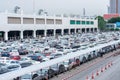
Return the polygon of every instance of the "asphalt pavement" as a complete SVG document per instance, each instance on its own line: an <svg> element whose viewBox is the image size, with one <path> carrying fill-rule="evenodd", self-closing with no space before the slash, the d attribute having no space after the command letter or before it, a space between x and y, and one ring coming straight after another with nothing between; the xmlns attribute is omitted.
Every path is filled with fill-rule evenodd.
<svg viewBox="0 0 120 80"><path fill-rule="evenodd" d="M111 52L110 54L103 55L105 56L102 58L100 57L96 59L82 65L74 69L72 69L72 70L59 75L58 76L51 79L49 80L86 80L86 76L87 77L90 79L92 76L93 73L95 75L97 71L100 71L101 69L102 68L106 66L106 65L112 61L112 62L115 64L106 71L102 73L104 74L100 74L100 75L95 77L95 80L115 80L120 80L120 74L117 74L116 73L116 71L119 73L120 73L120 70L116 70L118 69L120 68L120 64L119 60L120 62L120 58L119 54L118 56L110 56L115 52ZM110 75L115 75L115 76L119 78L116 79L114 77ZM109 79L109 77L107 77L108 76L113 77L111 78ZM108 72L108 73L105 72L109 71ZM113 78L114 78L115 79L111 79ZM119 61L119 65L118 63ZM103 76L107 76L105 77ZM114 74L113 73L114 71Z"/></svg>
<svg viewBox="0 0 120 80"><path fill-rule="evenodd" d="M116 59L118 59L118 57L109 57L111 58L107 58L104 60L95 64L96 65L93 65L79 73L75 74L76 75L73 74L71 78L67 79L68 80L86 80L86 78L87 76L90 80L93 74L94 75L95 75L97 71L101 71L102 67L103 69L104 67L105 66L112 61ZM106 80L107 80L109 79L104 79ZM103 80L103 79L99 79L102 80ZM119 56L119 58L120 58L120 57ZM114 79L113 78L113 80L114 80Z"/></svg>
<svg viewBox="0 0 120 80"><path fill-rule="evenodd" d="M95 80L120 80L120 56L117 56L113 63L113 66L112 66L107 70L101 74L97 77L96 76Z"/></svg>

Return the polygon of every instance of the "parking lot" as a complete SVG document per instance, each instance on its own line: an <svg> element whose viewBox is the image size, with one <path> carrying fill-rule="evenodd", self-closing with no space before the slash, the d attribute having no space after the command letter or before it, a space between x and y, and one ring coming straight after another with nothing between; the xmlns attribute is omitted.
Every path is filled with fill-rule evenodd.
<svg viewBox="0 0 120 80"><path fill-rule="evenodd" d="M98 33L98 32L96 33L88 33L76 34L60 36L54 36L37 38L29 39L25 39L14 41L10 41L0 42L0 67L0 74L3 74L12 71L27 67L33 65L39 64L43 62L44 62L67 55L67 54L76 53L79 51L83 50L87 50L96 46L97 46L114 41L116 41L120 39L120 33L118 32L102 32ZM27 80L46 80L65 72L70 70L76 67L76 66L83 65L87 62L97 58L101 57L105 54L115 50L118 49L120 44L116 44L114 45L110 45L98 50L93 51L85 54L82 54L78 57L73 58L62 62L48 67L35 72L31 74L32 73L29 73L18 78L21 80L25 80L27 77Z"/></svg>

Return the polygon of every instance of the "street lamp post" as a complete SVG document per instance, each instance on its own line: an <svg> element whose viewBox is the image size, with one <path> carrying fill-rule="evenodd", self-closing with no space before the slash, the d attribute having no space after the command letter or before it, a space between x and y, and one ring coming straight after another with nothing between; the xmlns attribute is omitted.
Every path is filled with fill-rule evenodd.
<svg viewBox="0 0 120 80"><path fill-rule="evenodd" d="M35 0L33 0L33 13L35 13Z"/></svg>

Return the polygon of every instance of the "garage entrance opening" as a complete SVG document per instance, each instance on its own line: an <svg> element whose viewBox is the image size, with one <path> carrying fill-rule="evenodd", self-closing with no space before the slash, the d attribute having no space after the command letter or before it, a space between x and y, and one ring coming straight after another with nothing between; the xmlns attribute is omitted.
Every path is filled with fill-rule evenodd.
<svg viewBox="0 0 120 80"><path fill-rule="evenodd" d="M27 30L23 31L23 37L24 39L29 38L33 38L33 31L31 30Z"/></svg>
<svg viewBox="0 0 120 80"><path fill-rule="evenodd" d="M8 40L19 40L20 38L20 31L9 31L8 34Z"/></svg>

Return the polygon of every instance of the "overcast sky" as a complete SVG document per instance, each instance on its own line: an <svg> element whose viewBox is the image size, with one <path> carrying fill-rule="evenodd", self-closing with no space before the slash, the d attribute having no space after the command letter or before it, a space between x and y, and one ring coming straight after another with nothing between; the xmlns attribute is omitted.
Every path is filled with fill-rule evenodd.
<svg viewBox="0 0 120 80"><path fill-rule="evenodd" d="M82 15L83 13L83 8L85 8L86 15L104 15L102 14L107 13L107 5L109 5L109 0L0 0L0 11L2 11L2 12L6 10L6 9L10 11L11 12L13 12L15 6L17 6L21 7L22 10L23 8L24 13L33 13L33 2L35 3L34 5L36 13L37 13L39 9L43 9L47 11L50 14L78 14Z"/></svg>

